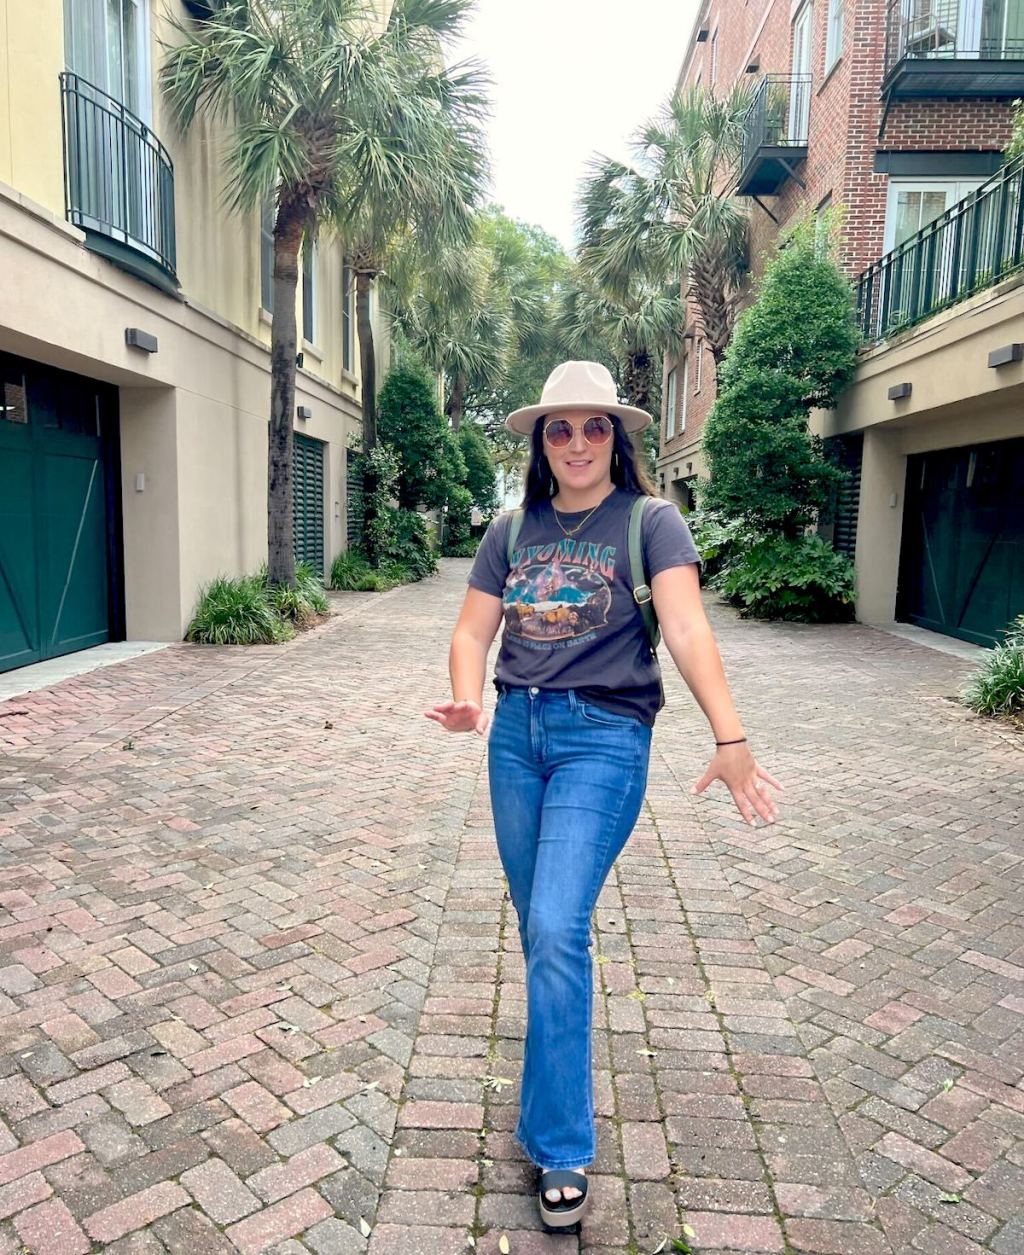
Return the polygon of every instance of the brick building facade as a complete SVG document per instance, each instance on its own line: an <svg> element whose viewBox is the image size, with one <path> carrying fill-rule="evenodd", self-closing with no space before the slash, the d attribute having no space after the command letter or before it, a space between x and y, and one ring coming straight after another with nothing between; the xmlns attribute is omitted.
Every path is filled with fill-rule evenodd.
<svg viewBox="0 0 1024 1255"><path fill-rule="evenodd" d="M779 229L828 205L842 211L841 265L852 278L951 208L1000 169L1012 126L1012 98L1024 94L1024 0L781 0L702 0L677 83L679 89L698 84L722 96L745 84L773 120L774 132L755 135L739 179L738 193L749 196L751 269L756 276ZM715 399L715 365L703 342L699 311L691 302L684 353L665 365L659 471L662 493L684 504L692 504L695 479L706 470L701 454L701 431Z"/></svg>

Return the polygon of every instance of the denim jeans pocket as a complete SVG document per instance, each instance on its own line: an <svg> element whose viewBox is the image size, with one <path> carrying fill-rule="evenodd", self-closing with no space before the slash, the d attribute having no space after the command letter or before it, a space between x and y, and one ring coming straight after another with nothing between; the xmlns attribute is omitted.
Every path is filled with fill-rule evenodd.
<svg viewBox="0 0 1024 1255"><path fill-rule="evenodd" d="M577 697L576 705L580 714L587 722L607 727L626 728L636 725L639 721L635 717L612 712L602 707Z"/></svg>

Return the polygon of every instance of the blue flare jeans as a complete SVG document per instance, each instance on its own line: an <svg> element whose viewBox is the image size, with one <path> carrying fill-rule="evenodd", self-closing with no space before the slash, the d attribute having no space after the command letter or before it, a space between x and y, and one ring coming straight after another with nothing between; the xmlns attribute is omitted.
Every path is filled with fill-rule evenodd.
<svg viewBox="0 0 1024 1255"><path fill-rule="evenodd" d="M501 690L489 738L489 784L498 849L516 912L526 968L527 1022L517 1139L534 1163L550 1169L570 1169L590 1165L596 1154L592 1067L592 972L590 920L603 884L635 825L645 793L652 730L636 718L609 712L582 699L572 690L507 687Z"/></svg>

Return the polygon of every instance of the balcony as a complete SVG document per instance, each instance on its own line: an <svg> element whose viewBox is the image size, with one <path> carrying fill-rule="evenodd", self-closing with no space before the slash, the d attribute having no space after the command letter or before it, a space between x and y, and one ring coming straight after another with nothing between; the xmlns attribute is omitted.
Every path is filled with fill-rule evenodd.
<svg viewBox="0 0 1024 1255"><path fill-rule="evenodd" d="M980 187L865 270L857 279L855 295L858 320L866 342L878 341L905 330L987 288L1024 267L1024 158L1017 158Z"/></svg>
<svg viewBox="0 0 1024 1255"><path fill-rule="evenodd" d="M744 119L737 193L757 198L764 195L777 195L787 179L792 178L803 186L796 169L806 159L811 91L811 80L809 75L786 76L770 74L761 81Z"/></svg>
<svg viewBox="0 0 1024 1255"><path fill-rule="evenodd" d="M122 104L72 72L61 74L66 202L66 218L85 232L87 246L130 272L172 294L177 294L175 242L174 177L170 156L151 130Z"/></svg>
<svg viewBox="0 0 1024 1255"><path fill-rule="evenodd" d="M1012 99L1024 93L1024 4L1017 0L893 0L887 0L885 76L881 91L888 101L936 98L984 97L991 99Z"/></svg>

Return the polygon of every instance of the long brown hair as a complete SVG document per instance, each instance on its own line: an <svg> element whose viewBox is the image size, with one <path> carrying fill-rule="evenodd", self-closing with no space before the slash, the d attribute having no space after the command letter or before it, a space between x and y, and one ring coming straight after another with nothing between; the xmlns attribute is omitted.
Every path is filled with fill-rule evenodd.
<svg viewBox="0 0 1024 1255"><path fill-rule="evenodd" d="M643 465L638 461L635 447L616 416L609 415L613 428L613 452L611 468L611 479L616 486L630 492L654 497L658 494ZM530 456L526 477L526 483L522 506L527 509L532 506L546 501L558 493L558 485L544 451L543 442L543 429L546 416L541 416L536 422L532 431Z"/></svg>

